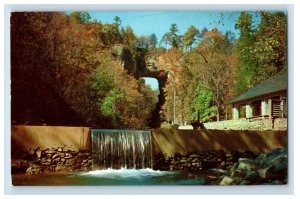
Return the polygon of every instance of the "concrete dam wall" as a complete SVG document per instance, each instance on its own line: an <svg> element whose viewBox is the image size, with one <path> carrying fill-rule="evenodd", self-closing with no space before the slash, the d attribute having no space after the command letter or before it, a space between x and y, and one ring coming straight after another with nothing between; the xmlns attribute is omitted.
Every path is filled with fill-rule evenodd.
<svg viewBox="0 0 300 199"><path fill-rule="evenodd" d="M287 131L252 131L230 130L189 130L167 129L152 129L153 154L161 153L170 156L174 156L175 153L185 154L189 152L200 152L212 150L219 151L252 151L255 153L266 153L275 148L287 147ZM30 148L50 149L59 147L71 150L91 150L91 135L89 127L73 127L51 126L11 126L11 143L12 151L17 150L26 150Z"/></svg>
<svg viewBox="0 0 300 199"><path fill-rule="evenodd" d="M47 149L62 147L60 148L65 148L76 151L77 150L91 150L91 142L90 129L87 127L74 127L52 126L11 126L11 147L13 151L19 149L24 150L30 148L36 148Z"/></svg>
<svg viewBox="0 0 300 199"><path fill-rule="evenodd" d="M152 130L153 139L154 153L161 153L169 157L173 156L177 153L181 154L185 154L189 152L200 152L213 150L216 151L221 151L227 152L236 151L240 152L247 151L252 151L255 153L268 153L271 149L278 148L287 147L287 131L252 131L230 130L199 130L157 129Z"/></svg>

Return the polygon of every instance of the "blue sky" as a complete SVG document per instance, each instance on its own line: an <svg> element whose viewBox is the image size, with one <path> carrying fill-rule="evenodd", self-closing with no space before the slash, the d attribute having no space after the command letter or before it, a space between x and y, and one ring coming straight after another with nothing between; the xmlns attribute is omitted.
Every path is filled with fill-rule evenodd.
<svg viewBox="0 0 300 199"><path fill-rule="evenodd" d="M157 79L153 78L144 77L146 78L144 78L145 80L145 84L150 85L150 86L153 90L158 89L159 86L158 83Z"/></svg>
<svg viewBox="0 0 300 199"><path fill-rule="evenodd" d="M157 37L159 42L164 34L169 31L170 25L176 23L179 30L179 34L184 34L191 25L194 26L200 30L205 27L209 29L216 28L220 31L224 33L227 31L230 31L235 34L236 37L238 37L239 31L234 28L236 22L241 12L233 12L205 11L104 11L102 12L89 12L90 15L93 21L94 20L100 21L104 23L110 23L114 22L115 15L121 18L123 28L124 27L129 26L133 29L134 33L138 36L145 35L149 35L155 33ZM147 84L148 84L154 89L158 89L158 84L156 80L152 78L145 78Z"/></svg>
<svg viewBox="0 0 300 199"><path fill-rule="evenodd" d="M89 12L89 13L93 20L97 20L106 23L110 23L114 22L114 17L117 16L121 18L123 27L130 26L138 36L143 35L149 35L155 33L159 41L163 35L168 31L172 23L176 23L179 30L179 34L184 34L192 24L200 30L205 27L209 29L217 28L224 33L228 30L238 34L238 31L234 28L236 20L239 16L240 12L227 12L205 11L124 11L120 12L112 11L105 11L103 12ZM220 19L222 23L218 23Z"/></svg>

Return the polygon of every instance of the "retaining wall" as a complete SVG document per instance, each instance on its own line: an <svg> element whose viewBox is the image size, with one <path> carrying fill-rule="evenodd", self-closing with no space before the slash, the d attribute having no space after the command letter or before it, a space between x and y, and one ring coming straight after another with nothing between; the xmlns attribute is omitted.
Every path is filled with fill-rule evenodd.
<svg viewBox="0 0 300 199"><path fill-rule="evenodd" d="M90 132L89 128L85 127L74 127L52 126L11 126L11 146L12 150L17 149L25 150L29 148L34 148L49 149L61 147L61 148L65 148L76 151L79 150L90 150L91 144L91 139Z"/></svg>
<svg viewBox="0 0 300 199"><path fill-rule="evenodd" d="M287 147L287 131L249 131L227 130L189 130L167 129L152 129L153 141L153 150L155 155L161 153L167 156L172 157L177 153L182 154L186 154L190 152L200 152L213 150L216 151L220 151L222 150L226 152L236 151L240 152L247 151L252 151L255 153L266 153L275 148Z"/></svg>
<svg viewBox="0 0 300 199"><path fill-rule="evenodd" d="M215 122L204 123L206 129L228 130L269 130L271 129L270 120L268 119L262 119L249 121L244 118L237 120L230 120ZM273 130L286 130L287 128L287 118L276 118L274 121L274 125Z"/></svg>

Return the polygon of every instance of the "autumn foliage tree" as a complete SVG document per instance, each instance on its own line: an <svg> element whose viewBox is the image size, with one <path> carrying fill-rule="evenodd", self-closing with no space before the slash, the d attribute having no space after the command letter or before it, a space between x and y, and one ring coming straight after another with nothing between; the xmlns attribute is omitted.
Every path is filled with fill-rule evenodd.
<svg viewBox="0 0 300 199"><path fill-rule="evenodd" d="M246 12L241 12L240 16L236 23L235 27L240 31L240 36L235 43L235 51L238 58L238 63L235 90L236 94L238 95L253 87L262 81L267 79L280 73L285 73L287 69L287 41L286 34L287 36L286 15L282 12L266 12L262 11L258 13L261 20L259 24L254 23L252 15Z"/></svg>
<svg viewBox="0 0 300 199"><path fill-rule="evenodd" d="M187 102L187 107L186 109L192 119L196 119L197 111L202 115L202 120L205 121L213 119L219 120L221 116L224 116L225 112L225 105L232 96L233 76L236 63L234 55L232 53L232 46L229 41L228 38L221 34L216 28L211 31L209 31L204 35L203 39L196 48L192 49L190 53L186 54L185 58L182 64L185 71L182 75L182 81L184 85L183 87L191 87L185 91L190 93L183 93L182 99ZM196 104L200 102L204 100L206 105L200 106ZM183 96L192 96L191 100ZM206 99L201 100L201 98L206 97ZM194 101L197 97L199 100ZM203 93L207 93L204 96Z"/></svg>
<svg viewBox="0 0 300 199"><path fill-rule="evenodd" d="M171 24L168 32L164 34L159 47L157 47L157 38L155 34L137 36L131 27L123 27L121 18L115 16L114 23L103 23L99 21L92 21L88 12L73 12L68 14L56 12L14 12L11 17L11 84L12 124L83 125L106 128L148 128L152 114L157 102L157 93L150 89L140 77L146 66L146 59L154 56L156 70L168 75L166 86L161 90L160 96L165 96L165 103L161 108L161 116L164 121L182 123L189 120L213 121L227 118L229 102L232 98L270 77L281 73L285 73L287 69L286 34L286 14L281 12L257 12L260 18L259 23L253 23L253 13L241 12L235 26L240 34L235 40L229 32L223 33L217 29L208 30L206 27L199 31L198 27L190 26L186 32L181 35L177 24Z"/></svg>
<svg viewBox="0 0 300 199"><path fill-rule="evenodd" d="M133 32L129 35L129 30L123 35L119 20L112 24L105 24L95 21L91 22L87 12L74 12L69 15L62 13L25 13L13 13L11 18L12 52L12 121L18 123L68 125L83 125L107 127L144 128L148 126L148 120L151 116L151 112L155 107L156 94L143 83L127 73L119 57L115 56L113 50L114 45L123 45L131 51L132 58L136 52L134 48L135 36Z"/></svg>

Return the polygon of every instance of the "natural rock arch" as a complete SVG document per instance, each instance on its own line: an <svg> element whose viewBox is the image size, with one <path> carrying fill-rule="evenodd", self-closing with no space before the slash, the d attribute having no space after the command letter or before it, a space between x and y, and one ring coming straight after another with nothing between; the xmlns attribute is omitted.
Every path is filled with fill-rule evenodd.
<svg viewBox="0 0 300 199"><path fill-rule="evenodd" d="M159 88L158 102L156 105L155 111L154 109L151 119L150 126L150 127L155 128L159 128L161 123L160 113L161 109L165 102L165 99L164 88L167 82L168 73L165 71L159 71L155 72L146 74L142 77L150 77L154 78L158 80Z"/></svg>
<svg viewBox="0 0 300 199"><path fill-rule="evenodd" d="M158 63L156 57L150 56L147 55L147 51L144 49L140 49L139 48L140 52L139 56L136 56L134 61L132 58L132 54L131 56L130 51L127 50L123 47L119 45L115 51L119 56L121 60L123 63L124 67L128 72L128 73L132 75L136 78L138 79L144 77L149 77L154 78L158 80L159 88L158 102L154 111L153 112L151 119L150 126L152 128L159 128L161 124L160 111L165 102L165 97L164 88L167 82L168 76L168 71L159 69L163 67L158 66Z"/></svg>

